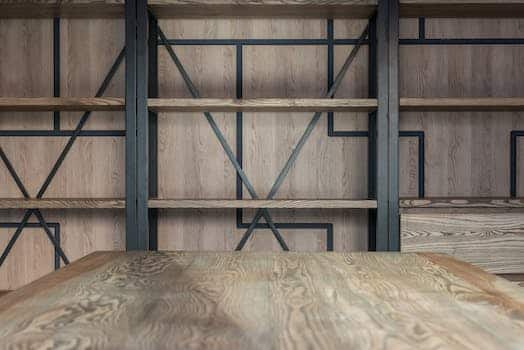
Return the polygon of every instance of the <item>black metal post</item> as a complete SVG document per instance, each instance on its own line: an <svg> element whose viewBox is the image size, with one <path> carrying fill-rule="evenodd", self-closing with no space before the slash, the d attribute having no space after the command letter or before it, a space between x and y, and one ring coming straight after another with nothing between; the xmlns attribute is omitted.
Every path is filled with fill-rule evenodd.
<svg viewBox="0 0 524 350"><path fill-rule="evenodd" d="M377 146L376 141L376 111L368 113L368 198L376 198L376 150ZM376 15L369 19L368 39L369 43L368 48L368 96L371 98L377 98L377 60ZM376 251L376 226L377 214L375 208L368 210L368 251Z"/></svg>
<svg viewBox="0 0 524 350"><path fill-rule="evenodd" d="M398 82L399 8L398 0L380 0L378 4L377 23L377 76L378 86L377 141L377 200L378 204L377 213L376 247L378 251L400 250L399 228L398 189L398 146L399 130L398 126L399 108Z"/></svg>
<svg viewBox="0 0 524 350"><path fill-rule="evenodd" d="M148 96L152 98L158 97L158 23L155 17L149 14L148 63ZM149 195L152 199L158 196L158 145L157 141L158 135L158 117L156 112L149 112L149 141ZM152 207L149 211L149 250L158 250L158 210Z"/></svg>
<svg viewBox="0 0 524 350"><path fill-rule="evenodd" d="M137 21L136 74L137 122L137 207L138 250L147 250L149 247L149 214L148 210L149 188L149 148L148 139L149 133L148 129L149 117L147 103L148 87L148 21L147 0L136 0L137 10L136 15Z"/></svg>
<svg viewBox="0 0 524 350"><path fill-rule="evenodd" d="M388 250L393 251L400 251L400 228L399 205L399 103L399 82L398 78L399 64L399 0L389 0L389 10L388 33L389 37L388 44L389 77L388 96L388 126L389 170L388 183L389 191L389 241Z"/></svg>
<svg viewBox="0 0 524 350"><path fill-rule="evenodd" d="M135 250L139 248L137 217L137 157L137 121L136 82L137 78L136 74L137 56L136 58L137 37L136 32L137 24L137 20L136 16L137 12L136 4L137 0L125 0L125 50L126 54L125 77L125 99L126 103L125 112L126 140L125 153L126 151L126 250Z"/></svg>

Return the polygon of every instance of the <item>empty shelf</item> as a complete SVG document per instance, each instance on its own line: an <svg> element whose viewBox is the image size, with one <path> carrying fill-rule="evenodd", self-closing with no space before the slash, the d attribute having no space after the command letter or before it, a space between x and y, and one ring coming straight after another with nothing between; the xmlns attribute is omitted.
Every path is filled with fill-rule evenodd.
<svg viewBox="0 0 524 350"><path fill-rule="evenodd" d="M510 98L489 97L487 98L400 98L400 110L405 111L524 111L524 98L520 97Z"/></svg>
<svg viewBox="0 0 524 350"><path fill-rule="evenodd" d="M446 17L450 18L457 17L524 17L524 0L430 0L400 0L400 17Z"/></svg>
<svg viewBox="0 0 524 350"><path fill-rule="evenodd" d="M337 0L317 1L281 0L277 2L273 0L249 0L245 1L231 0L148 0L148 8L159 18L172 17L300 17L319 18L323 17L336 18L369 18L376 9L377 0ZM124 1L112 0L71 0L67 1L53 0L48 0L37 2L30 0L16 0L3 4L0 13L0 17L50 17L58 16L67 17L124 17Z"/></svg>
<svg viewBox="0 0 524 350"><path fill-rule="evenodd" d="M0 199L0 209L29 209L33 208L44 209L102 209L121 208L125 208L125 199L88 199L66 198L27 199L2 198L4 199Z"/></svg>
<svg viewBox="0 0 524 350"><path fill-rule="evenodd" d="M101 98L67 97L44 97L30 98L0 97L0 111L123 111L125 108L125 103L123 98Z"/></svg>
<svg viewBox="0 0 524 350"><path fill-rule="evenodd" d="M149 199L149 208L206 208L210 209L215 208L319 208L338 208L342 209L359 208L376 208L378 203L374 200L203 200L169 199Z"/></svg>
<svg viewBox="0 0 524 350"><path fill-rule="evenodd" d="M524 208L524 198L488 198L490 197L482 198L465 198L423 198L419 199L413 198L414 199L405 198L400 200L399 206L406 209L413 208Z"/></svg>
<svg viewBox="0 0 524 350"><path fill-rule="evenodd" d="M227 112L243 111L260 112L303 112L342 111L367 112L377 109L377 99L278 99L274 98L268 99L209 99L205 98L197 99L183 99L175 98L173 99L149 99L148 102L149 109L158 112L202 112L206 111Z"/></svg>

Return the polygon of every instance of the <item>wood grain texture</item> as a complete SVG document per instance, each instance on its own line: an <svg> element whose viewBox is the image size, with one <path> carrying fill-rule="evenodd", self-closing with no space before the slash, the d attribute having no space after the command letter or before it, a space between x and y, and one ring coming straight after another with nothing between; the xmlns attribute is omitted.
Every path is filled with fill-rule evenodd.
<svg viewBox="0 0 524 350"><path fill-rule="evenodd" d="M399 202L400 208L410 209L411 208L524 208L524 199L520 198L481 198L411 198L413 199L405 198L401 198Z"/></svg>
<svg viewBox="0 0 524 350"><path fill-rule="evenodd" d="M253 0L244 1L229 0L148 0L148 6L157 17L235 17L239 16L252 17L317 17L366 18L372 15L377 3L376 0ZM124 17L124 2L117 0L105 0L101 1L87 0L69 0L65 1L53 0L40 1L24 0L4 0L0 2L3 9L0 17L24 18L33 17L52 17L56 16L69 17Z"/></svg>
<svg viewBox="0 0 524 350"><path fill-rule="evenodd" d="M493 273L524 273L524 213L476 214L401 214L401 251L406 252L431 252L444 253L473 264Z"/></svg>
<svg viewBox="0 0 524 350"><path fill-rule="evenodd" d="M513 282L517 284L522 287L524 287L524 274L499 274L498 276Z"/></svg>
<svg viewBox="0 0 524 350"><path fill-rule="evenodd" d="M159 18L172 17L236 17L240 16L245 17L294 17L317 18L325 17L332 18L369 18L373 13L376 8L377 0L261 0L216 0L149 0L148 5Z"/></svg>
<svg viewBox="0 0 524 350"><path fill-rule="evenodd" d="M417 17L421 16L430 17L445 17L449 18L458 17L471 17L475 18L492 17L515 18L524 16L524 1L520 0L425 0L400 0L400 15L403 17Z"/></svg>
<svg viewBox="0 0 524 350"><path fill-rule="evenodd" d="M241 111L258 112L309 112L342 111L364 112L376 110L377 106L377 99L245 99L241 100L229 99L148 99L148 106L150 110L161 112L202 112L206 111L229 112Z"/></svg>
<svg viewBox="0 0 524 350"><path fill-rule="evenodd" d="M124 1L114 0L45 0L41 1L27 0L2 0L0 3L2 10L0 13L0 18L50 18L58 16L68 18L103 18L124 17Z"/></svg>
<svg viewBox="0 0 524 350"><path fill-rule="evenodd" d="M91 264L89 272L72 266L7 295L0 302L8 307L0 308L0 347L38 347L73 343L75 347L165 349L174 346L198 349L300 349L311 348L334 349L419 349L431 347L451 349L518 349L524 340L524 290L508 281L444 256L389 253L240 253L130 252L126 254L98 253L99 264ZM62 278L69 268L69 281ZM85 258L84 264L90 263L91 258Z"/></svg>
<svg viewBox="0 0 524 350"><path fill-rule="evenodd" d="M149 199L149 208L191 208L195 209L200 208L206 208L210 209L217 208L311 208L331 208L346 209L355 208L359 209L368 208L377 208L376 200L287 200L194 200L172 199Z"/></svg>
<svg viewBox="0 0 524 350"><path fill-rule="evenodd" d="M98 98L76 97L65 97L55 98L51 97L23 98L0 97L0 111L123 111L125 106L124 99L122 98Z"/></svg>
<svg viewBox="0 0 524 350"><path fill-rule="evenodd" d="M517 97L511 98L496 97L472 98L407 98L405 97L400 99L400 109L403 111L524 111L524 98Z"/></svg>
<svg viewBox="0 0 524 350"><path fill-rule="evenodd" d="M0 198L0 209L28 209L32 208L49 209L112 209L125 208L125 199L110 199L88 198L56 198L34 199L24 199L4 198Z"/></svg>

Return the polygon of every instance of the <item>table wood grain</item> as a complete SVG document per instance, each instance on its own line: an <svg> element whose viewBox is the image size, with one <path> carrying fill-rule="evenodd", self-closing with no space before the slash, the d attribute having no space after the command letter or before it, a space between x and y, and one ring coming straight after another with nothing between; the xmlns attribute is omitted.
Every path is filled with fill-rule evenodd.
<svg viewBox="0 0 524 350"><path fill-rule="evenodd" d="M522 349L524 345L524 289L470 265L440 254L362 253L259 253L181 252L98 252L82 259L25 287L10 293L0 299L0 348L20 348L201 349L498 349Z"/></svg>

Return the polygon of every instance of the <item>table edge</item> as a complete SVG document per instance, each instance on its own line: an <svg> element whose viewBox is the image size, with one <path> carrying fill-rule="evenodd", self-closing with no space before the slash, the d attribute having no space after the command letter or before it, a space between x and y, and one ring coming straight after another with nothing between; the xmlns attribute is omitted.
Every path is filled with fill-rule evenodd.
<svg viewBox="0 0 524 350"><path fill-rule="evenodd" d="M80 275L98 268L126 253L122 251L97 251L87 255L72 263L58 270L45 275L30 283L3 296L0 300L0 314L17 304L24 301L67 281Z"/></svg>

